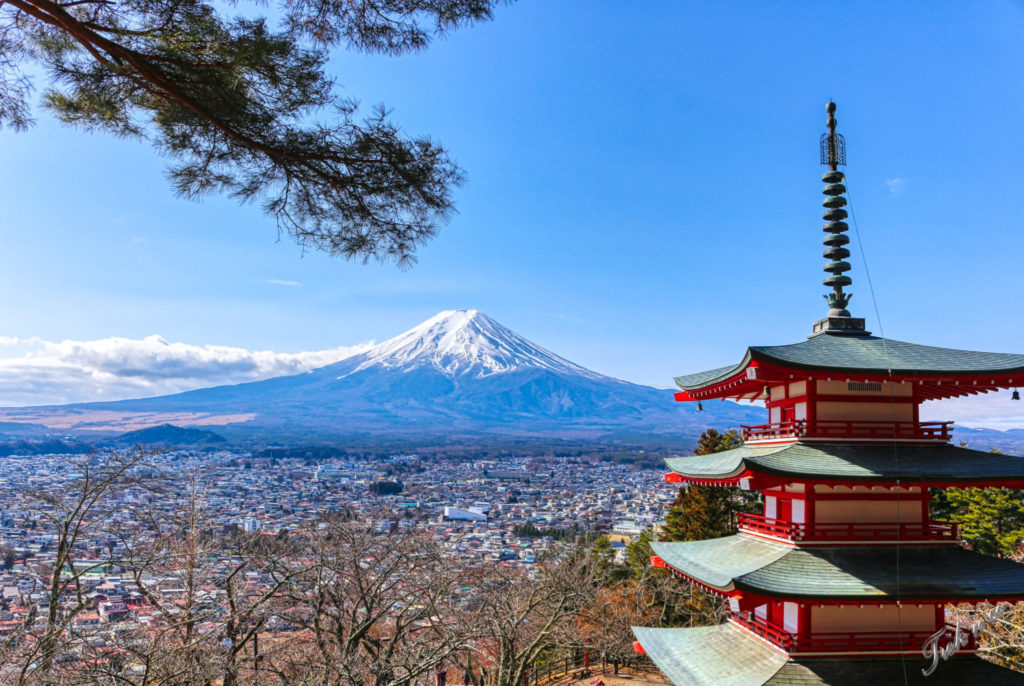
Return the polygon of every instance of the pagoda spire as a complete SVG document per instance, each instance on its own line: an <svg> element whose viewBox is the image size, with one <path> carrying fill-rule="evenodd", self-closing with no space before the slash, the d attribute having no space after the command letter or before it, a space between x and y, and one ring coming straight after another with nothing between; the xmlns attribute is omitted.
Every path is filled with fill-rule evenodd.
<svg viewBox="0 0 1024 686"><path fill-rule="evenodd" d="M816 323L814 327L814 334L826 332L864 334L864 319L853 319L846 308L853 294L843 291L844 287L852 285L852 279L844 274L852 268L846 260L851 254L848 248L849 238L846 234L849 228L845 220L849 213L843 208L847 205L845 179L845 174L837 168L846 164L845 140L842 135L837 133L836 104L830 100L826 106L828 133L822 134L820 142L821 162L830 169L823 176L825 198L823 202L825 223L823 228L827 235L823 242L826 247L823 256L828 260L823 269L828 275L824 278L823 285L832 287L833 292L824 296L830 308L826 318Z"/></svg>

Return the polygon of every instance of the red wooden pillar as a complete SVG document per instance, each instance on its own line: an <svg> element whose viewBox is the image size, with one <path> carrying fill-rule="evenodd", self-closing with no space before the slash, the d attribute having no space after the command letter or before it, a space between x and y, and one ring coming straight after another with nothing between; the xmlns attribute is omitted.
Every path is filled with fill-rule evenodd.
<svg viewBox="0 0 1024 686"><path fill-rule="evenodd" d="M797 635L798 644L811 635L812 630L811 621L811 606L808 604L800 604L798 612Z"/></svg>
<svg viewBox="0 0 1024 686"><path fill-rule="evenodd" d="M816 381L809 377L806 383L807 423L807 429L808 433L812 433L817 420Z"/></svg>

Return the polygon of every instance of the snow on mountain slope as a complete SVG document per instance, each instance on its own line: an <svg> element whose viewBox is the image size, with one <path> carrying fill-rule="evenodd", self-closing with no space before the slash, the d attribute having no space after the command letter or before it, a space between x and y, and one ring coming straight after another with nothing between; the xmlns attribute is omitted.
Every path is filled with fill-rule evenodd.
<svg viewBox="0 0 1024 686"><path fill-rule="evenodd" d="M443 311L412 329L378 345L366 352L350 358L349 363L359 361L345 376L374 367L407 370L431 367L450 376L468 376L483 377L525 368L536 368L594 379L607 378L561 357L536 345L476 309Z"/></svg>
<svg viewBox="0 0 1024 686"><path fill-rule="evenodd" d="M611 435L696 437L707 426L725 427L763 422L764 409L743 407L730 403L712 404L699 416L694 406L674 402L671 391L626 382L589 370L536 345L477 310L449 310L366 351L321 368L299 374L228 386L220 386L143 399L18 410L15 419L48 425L58 421L79 431L110 427L127 417L134 422L185 424L227 425L266 436L300 436L306 441L317 435L450 435L465 432L504 436L594 437Z"/></svg>

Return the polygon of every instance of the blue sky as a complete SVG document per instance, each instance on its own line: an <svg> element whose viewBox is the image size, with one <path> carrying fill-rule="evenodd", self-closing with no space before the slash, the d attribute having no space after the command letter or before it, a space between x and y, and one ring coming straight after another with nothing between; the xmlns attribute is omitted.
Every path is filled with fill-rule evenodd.
<svg viewBox="0 0 1024 686"><path fill-rule="evenodd" d="M748 344L795 343L824 314L818 144L830 96L848 147L850 193L871 271L885 335L902 340L979 350L1024 351L1021 248L1024 129L1024 7L1019 3L654 3L524 1L498 9L494 22L455 32L420 54L395 58L338 52L330 66L344 92L370 106L384 102L407 133L428 133L445 144L469 175L458 195L459 213L407 272L390 265L363 265L302 252L255 209L215 197L198 204L173 197L163 176L164 162L148 145L63 128L41 110L29 133L0 132L0 285L5 295L0 336L51 341L162 336L166 341L288 353L315 351L388 338L445 308L478 308L536 342L592 369L630 380L667 387L673 375L735 362ZM855 249L851 310L879 331L860 253Z"/></svg>

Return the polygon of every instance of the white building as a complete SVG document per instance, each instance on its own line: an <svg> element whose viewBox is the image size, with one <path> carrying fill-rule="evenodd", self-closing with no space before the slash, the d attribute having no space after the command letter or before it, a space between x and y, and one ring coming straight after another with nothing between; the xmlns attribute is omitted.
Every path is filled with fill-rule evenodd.
<svg viewBox="0 0 1024 686"><path fill-rule="evenodd" d="M248 517L244 519L242 524L244 532L249 533L255 533L261 530L262 524L260 520L253 517Z"/></svg>
<svg viewBox="0 0 1024 686"><path fill-rule="evenodd" d="M488 520L487 515L477 510L476 508L462 509L454 507L446 506L443 513L444 519L462 521L474 521L485 522Z"/></svg>

